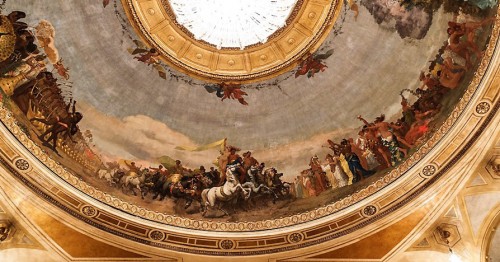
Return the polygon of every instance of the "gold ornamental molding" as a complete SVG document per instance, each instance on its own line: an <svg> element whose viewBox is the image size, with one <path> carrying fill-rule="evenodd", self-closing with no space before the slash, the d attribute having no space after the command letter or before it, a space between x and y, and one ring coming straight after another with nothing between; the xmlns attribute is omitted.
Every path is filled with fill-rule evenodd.
<svg viewBox="0 0 500 262"><path fill-rule="evenodd" d="M204 41L195 39L191 33L183 26L178 23L168 1L164 0L121 0L130 22L141 39L151 47L156 49L164 62L189 76L209 82L228 82L249 83L272 78L289 71L297 66L301 59L316 51L330 32L342 8L343 0L298 0L285 25L270 36L267 42L251 45L242 50L238 48L226 48L218 49L214 46Z"/></svg>

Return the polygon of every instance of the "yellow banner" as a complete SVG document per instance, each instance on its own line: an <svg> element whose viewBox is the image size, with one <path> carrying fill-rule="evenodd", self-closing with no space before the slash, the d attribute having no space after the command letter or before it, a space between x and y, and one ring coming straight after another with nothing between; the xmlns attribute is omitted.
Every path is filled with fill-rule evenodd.
<svg viewBox="0 0 500 262"><path fill-rule="evenodd" d="M133 161L124 159L120 159L119 161L118 159L118 163L122 166L130 166Z"/></svg>
<svg viewBox="0 0 500 262"><path fill-rule="evenodd" d="M214 148L221 146L225 146L225 144L227 139L225 137L224 139L208 144L197 147L178 146L174 148L178 150L189 151L195 152L196 151L202 151Z"/></svg>

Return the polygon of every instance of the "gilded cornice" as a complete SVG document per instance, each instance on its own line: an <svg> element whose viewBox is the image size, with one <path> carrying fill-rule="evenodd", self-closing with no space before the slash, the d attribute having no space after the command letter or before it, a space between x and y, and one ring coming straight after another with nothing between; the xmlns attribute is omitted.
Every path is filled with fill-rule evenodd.
<svg viewBox="0 0 500 262"><path fill-rule="evenodd" d="M253 45L242 50L234 48L224 48L220 50L205 42L195 39L184 27L177 23L167 1L159 0L122 0L122 4L130 21L137 33L143 41L160 52L162 60L174 68L192 77L209 82L229 82L248 83L272 78L289 71L296 67L301 60L316 51L330 32L341 10L343 4L343 0L300 0L297 4L285 26L272 35L266 43Z"/></svg>

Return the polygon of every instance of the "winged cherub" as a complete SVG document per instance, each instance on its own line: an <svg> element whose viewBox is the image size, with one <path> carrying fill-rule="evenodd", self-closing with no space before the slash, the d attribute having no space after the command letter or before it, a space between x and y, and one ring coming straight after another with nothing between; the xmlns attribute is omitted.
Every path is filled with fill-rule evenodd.
<svg viewBox="0 0 500 262"><path fill-rule="evenodd" d="M248 105L243 96L249 95L245 92L241 90L241 84L235 83L220 83L222 84L212 85L206 85L204 86L206 90L210 93L211 93L215 92L217 97L221 98L222 101L226 99L235 99L239 101L242 105Z"/></svg>
<svg viewBox="0 0 500 262"><path fill-rule="evenodd" d="M136 56L133 58L149 66L150 65L156 70L161 78L166 79L167 76L166 71L162 66L160 60L159 61L160 53L154 48L149 48L139 40L132 40L136 46L135 48L129 48L128 51L131 54Z"/></svg>
<svg viewBox="0 0 500 262"><path fill-rule="evenodd" d="M332 55L334 51L332 48L325 53L321 54L312 54L310 55L304 60L300 63L298 69L295 74L295 78L302 75L307 75L308 78L313 77L316 73L325 71L328 66L326 66L322 61L326 59Z"/></svg>

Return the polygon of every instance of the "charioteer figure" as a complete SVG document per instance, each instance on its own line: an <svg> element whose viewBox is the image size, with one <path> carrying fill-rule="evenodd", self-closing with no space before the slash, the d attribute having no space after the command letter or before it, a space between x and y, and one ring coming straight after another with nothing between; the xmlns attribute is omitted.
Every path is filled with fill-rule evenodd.
<svg viewBox="0 0 500 262"><path fill-rule="evenodd" d="M78 132L78 128L77 124L80 122L83 117L81 113L76 111L76 101L70 100L66 108L67 116L62 118L58 116L51 120L40 118L33 118L29 121L38 121L49 126L49 128L42 134L37 137L42 141L44 146L51 148L54 152L58 153L57 148L57 141L59 134L63 134L63 137L68 137L73 143L77 143L71 138ZM71 105L72 103L72 111L68 111ZM53 141L51 146L50 141Z"/></svg>

